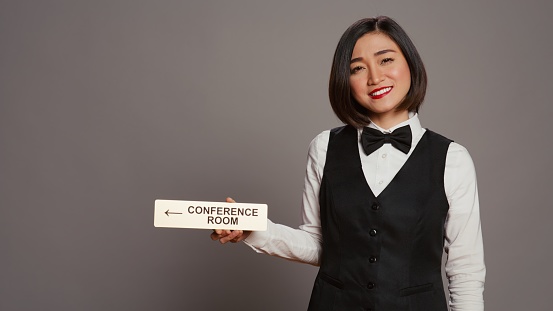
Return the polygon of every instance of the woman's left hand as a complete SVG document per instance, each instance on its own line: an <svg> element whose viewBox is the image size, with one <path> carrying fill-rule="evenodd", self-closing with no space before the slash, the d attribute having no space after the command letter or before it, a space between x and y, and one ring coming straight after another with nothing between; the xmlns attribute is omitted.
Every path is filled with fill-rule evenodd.
<svg viewBox="0 0 553 311"><path fill-rule="evenodd" d="M211 235L211 239L214 240L219 240L220 244L224 244L228 242L234 243L239 242L247 238L251 232L252 231L234 230L228 230L214 229L212 234Z"/></svg>
<svg viewBox="0 0 553 311"><path fill-rule="evenodd" d="M228 242L235 243L239 242L247 238L251 233L251 231L235 230L230 230L214 229L210 236L212 240L219 240L220 244L224 244ZM231 198L229 197L225 200L229 203L237 203Z"/></svg>

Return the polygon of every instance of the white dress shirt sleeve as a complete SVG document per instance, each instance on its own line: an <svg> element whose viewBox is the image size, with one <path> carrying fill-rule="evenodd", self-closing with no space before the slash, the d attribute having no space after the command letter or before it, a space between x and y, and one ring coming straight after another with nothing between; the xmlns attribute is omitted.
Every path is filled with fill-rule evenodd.
<svg viewBox="0 0 553 311"><path fill-rule="evenodd" d="M446 275L449 281L450 305L452 311L479 311L484 310L483 294L486 269L484 263L483 245L479 212L479 204L475 168L467 149L456 143L451 143L448 151L444 176L445 189L449 204L449 210L445 225L445 250L447 254L447 261L445 267Z"/></svg>
<svg viewBox="0 0 553 311"><path fill-rule="evenodd" d="M267 231L260 231L252 232L244 242L259 253L264 253L294 261L298 261L318 266L321 252L322 235L320 221L320 212L318 195L319 193L328 142L329 131L324 131L312 140L309 148L304 186L302 205L302 224L296 229L268 221Z"/></svg>

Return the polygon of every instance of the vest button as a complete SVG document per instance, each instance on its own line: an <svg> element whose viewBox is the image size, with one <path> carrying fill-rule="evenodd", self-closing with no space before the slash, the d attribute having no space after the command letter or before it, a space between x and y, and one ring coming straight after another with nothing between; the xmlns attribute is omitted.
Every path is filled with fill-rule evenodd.
<svg viewBox="0 0 553 311"><path fill-rule="evenodd" d="M373 237L377 235L377 231L376 229L372 229L369 231L369 235Z"/></svg>
<svg viewBox="0 0 553 311"><path fill-rule="evenodd" d="M369 262L371 263L375 263L377 260L378 259L374 256L372 256L369 258Z"/></svg>
<svg viewBox="0 0 553 311"><path fill-rule="evenodd" d="M375 284L371 282L370 281L367 285L367 288L370 289L374 289L375 288Z"/></svg>
<svg viewBox="0 0 553 311"><path fill-rule="evenodd" d="M372 203L374 204L370 207L374 210L377 210L381 207L377 204L379 203Z"/></svg>

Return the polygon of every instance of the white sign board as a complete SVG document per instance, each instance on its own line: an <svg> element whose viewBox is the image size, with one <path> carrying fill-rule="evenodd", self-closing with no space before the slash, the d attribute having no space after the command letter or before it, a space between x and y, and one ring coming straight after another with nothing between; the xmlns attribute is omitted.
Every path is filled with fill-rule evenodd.
<svg viewBox="0 0 553 311"><path fill-rule="evenodd" d="M263 231L267 230L267 216L268 206L264 204L240 203L214 202L196 201L162 200L155 200L154 227L181 228L212 229L246 230L257 231Z"/></svg>

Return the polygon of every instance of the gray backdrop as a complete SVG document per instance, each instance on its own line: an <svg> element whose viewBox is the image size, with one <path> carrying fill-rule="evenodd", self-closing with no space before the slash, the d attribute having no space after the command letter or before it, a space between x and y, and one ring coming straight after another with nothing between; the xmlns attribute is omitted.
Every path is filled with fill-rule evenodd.
<svg viewBox="0 0 553 311"><path fill-rule="evenodd" d="M209 239L209 231L153 228L153 211L155 198L222 201L229 195L242 202L268 203L271 220L297 227L307 147L311 139L321 131L339 125L327 102L327 82L332 55L340 35L350 24L360 18L382 14L394 17L410 34L426 63L430 81L427 99L421 113L423 125L458 141L469 149L477 167L488 273L485 294L487 310L550 310L551 252L550 230L552 182L551 97L553 6L551 1L177 1L85 0L49 1L0 0L0 310L305 310L317 268L253 253L246 245L221 245Z"/></svg>

